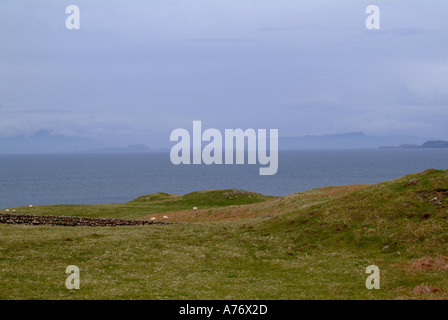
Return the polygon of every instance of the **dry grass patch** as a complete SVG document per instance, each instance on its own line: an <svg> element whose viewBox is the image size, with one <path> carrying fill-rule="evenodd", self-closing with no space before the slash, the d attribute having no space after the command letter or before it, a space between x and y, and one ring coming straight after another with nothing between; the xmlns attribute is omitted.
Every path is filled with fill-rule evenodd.
<svg viewBox="0 0 448 320"><path fill-rule="evenodd" d="M206 222L229 221L233 221L263 217L276 215L280 213L280 211L273 210L268 212L265 210L260 210L260 204L252 204L250 205L243 205L220 208L203 209L168 212L161 214L154 214L143 217L142 220L148 220L155 217L157 221L164 220L164 216L168 217L165 221L178 222Z"/></svg>
<svg viewBox="0 0 448 320"><path fill-rule="evenodd" d="M424 257L408 262L405 268L408 273L436 272L444 272L448 271L448 257L441 255L434 257Z"/></svg>
<svg viewBox="0 0 448 320"><path fill-rule="evenodd" d="M312 190L301 194L301 197L305 199L311 200L315 199L330 198L341 196L347 194L345 193L354 192L363 189L371 185L363 184L357 185L334 186L325 187Z"/></svg>
<svg viewBox="0 0 448 320"><path fill-rule="evenodd" d="M422 284L417 286L412 290L412 294L420 295L423 294L437 293L441 293L442 291L442 289L430 285Z"/></svg>

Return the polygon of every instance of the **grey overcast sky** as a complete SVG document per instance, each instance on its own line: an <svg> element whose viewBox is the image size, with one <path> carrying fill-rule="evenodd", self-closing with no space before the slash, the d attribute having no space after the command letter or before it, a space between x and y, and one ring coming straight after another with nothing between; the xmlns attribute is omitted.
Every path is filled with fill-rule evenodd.
<svg viewBox="0 0 448 320"><path fill-rule="evenodd" d="M223 128L278 128L280 136L294 136L362 131L370 135L411 135L448 139L448 0L422 0L368 0L147 0L45 1L1 0L0 5L0 137L30 135L41 129L48 129L55 133L87 137L110 143L144 143L150 146L169 146L169 134L173 129L182 127L191 130L192 120L202 120L204 127ZM381 12L380 30L366 30L366 6L376 4ZM80 8L80 30L67 30L65 8L72 3Z"/></svg>

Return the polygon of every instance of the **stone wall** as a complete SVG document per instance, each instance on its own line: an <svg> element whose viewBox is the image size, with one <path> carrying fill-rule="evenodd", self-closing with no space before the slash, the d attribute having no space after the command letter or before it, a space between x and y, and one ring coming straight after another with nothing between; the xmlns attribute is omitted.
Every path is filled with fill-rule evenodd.
<svg viewBox="0 0 448 320"><path fill-rule="evenodd" d="M106 218L89 218L85 217L63 216L28 215L20 214L16 214L0 213L0 223L11 224L43 225L60 226L90 226L94 227L113 226L136 226L156 224L172 224L164 221L136 220Z"/></svg>

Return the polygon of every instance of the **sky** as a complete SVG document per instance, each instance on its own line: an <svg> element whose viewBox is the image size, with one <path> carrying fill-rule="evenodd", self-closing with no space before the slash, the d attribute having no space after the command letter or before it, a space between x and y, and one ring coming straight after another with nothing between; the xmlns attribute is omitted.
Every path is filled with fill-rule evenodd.
<svg viewBox="0 0 448 320"><path fill-rule="evenodd" d="M303 136L362 131L373 136L398 135L420 136L448 139L448 1L374 0L146 0L45 1L1 0L0 5L0 137L28 136L44 128L56 134L85 137L116 145L143 143L152 147L170 146L169 135L176 127L191 130L193 120L201 120L204 128L252 128L279 129L279 136ZM67 5L76 4L80 10L80 30L68 30L65 25ZM380 10L380 30L366 30L366 6L376 4Z"/></svg>

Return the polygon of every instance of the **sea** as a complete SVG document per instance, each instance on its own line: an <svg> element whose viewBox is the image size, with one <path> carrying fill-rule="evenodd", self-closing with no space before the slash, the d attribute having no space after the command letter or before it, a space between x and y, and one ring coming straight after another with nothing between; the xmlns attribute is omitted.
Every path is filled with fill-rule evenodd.
<svg viewBox="0 0 448 320"><path fill-rule="evenodd" d="M267 195L280 196L326 186L333 186L355 184L372 184L397 178L412 173L420 172L430 168L448 169L448 149L354 149L350 150L317 150L279 151L278 173L271 176L259 176L259 164L229 165L175 165L170 162L169 151L134 154L56 154L0 155L0 208L28 205L63 204L91 204L127 202L143 195L159 192L163 192L182 195L193 191L219 189L240 189L257 192Z"/></svg>

